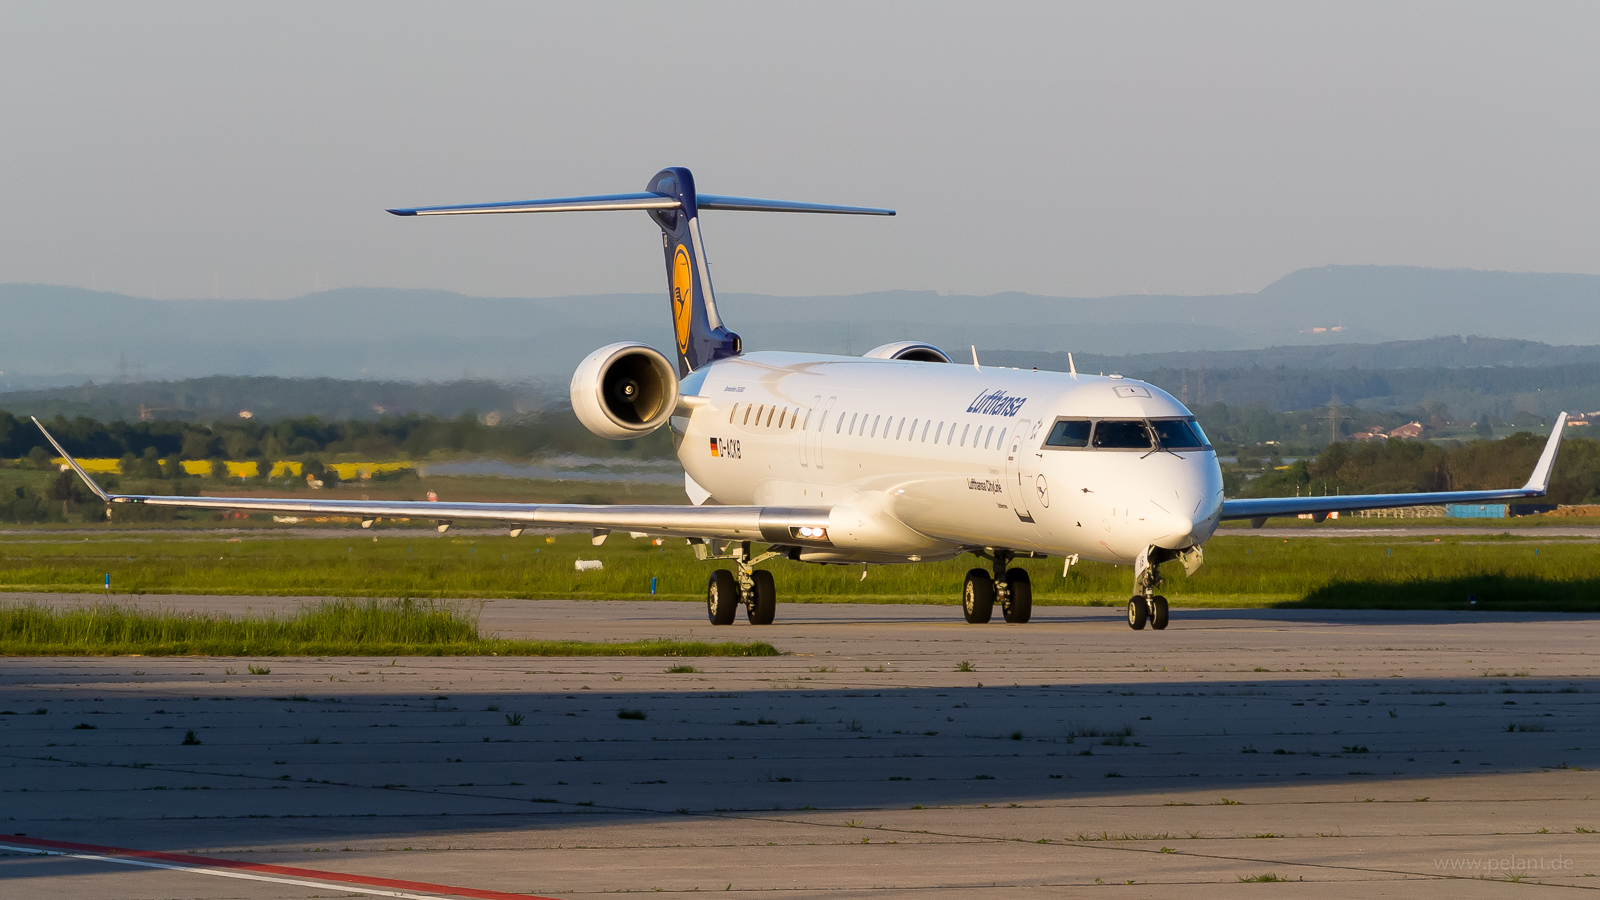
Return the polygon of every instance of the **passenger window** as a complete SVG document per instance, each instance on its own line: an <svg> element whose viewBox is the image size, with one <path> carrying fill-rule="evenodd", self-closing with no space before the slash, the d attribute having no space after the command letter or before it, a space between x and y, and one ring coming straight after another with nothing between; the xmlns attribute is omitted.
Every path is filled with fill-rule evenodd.
<svg viewBox="0 0 1600 900"><path fill-rule="evenodd" d="M775 406L774 409L768 412L766 422L766 427L771 427L773 420L773 418L777 411Z"/></svg>
<svg viewBox="0 0 1600 900"><path fill-rule="evenodd" d="M936 444L941 440L942 434L943 422L941 422L938 427L935 433L934 440Z"/></svg>
<svg viewBox="0 0 1600 900"><path fill-rule="evenodd" d="M1198 433L1194 423L1183 420L1155 420L1150 423L1159 444L1163 449L1180 450L1198 450L1203 449L1205 441Z"/></svg>
<svg viewBox="0 0 1600 900"><path fill-rule="evenodd" d="M1102 420L1095 425L1092 444L1096 449L1122 449L1145 450L1152 449L1150 430L1143 421L1113 420Z"/></svg>
<svg viewBox="0 0 1600 900"><path fill-rule="evenodd" d="M811 408L805 411L805 418L802 426L803 430L809 430L809 418L812 412ZM819 418L819 432L821 431L822 423Z"/></svg>
<svg viewBox="0 0 1600 900"><path fill-rule="evenodd" d="M856 433L856 427L859 414L852 414L851 425L851 433L854 434Z"/></svg>
<svg viewBox="0 0 1600 900"><path fill-rule="evenodd" d="M745 414L741 424L748 425L750 417L751 412L751 408L746 404Z"/></svg>
<svg viewBox="0 0 1600 900"><path fill-rule="evenodd" d="M963 428L960 446L965 447L967 442L967 438L971 429L970 422Z"/></svg>
<svg viewBox="0 0 1600 900"><path fill-rule="evenodd" d="M1089 442L1091 427L1091 423L1087 420L1060 420L1055 423L1047 437L1046 446L1055 447L1080 448L1087 447Z"/></svg>
<svg viewBox="0 0 1600 900"><path fill-rule="evenodd" d="M787 415L787 407L784 407L780 412L778 418L778 428L782 428L784 424L785 418Z"/></svg>
<svg viewBox="0 0 1600 900"><path fill-rule="evenodd" d="M996 449L1004 449L1005 445L1006 429L1001 429L998 440L996 444Z"/></svg>
<svg viewBox="0 0 1600 900"><path fill-rule="evenodd" d="M881 415L874 418L874 420L871 429L870 437L875 437L878 426L882 419Z"/></svg>
<svg viewBox="0 0 1600 900"><path fill-rule="evenodd" d="M836 422L836 434L841 433L842 431L844 420L842 411L839 418Z"/></svg>
<svg viewBox="0 0 1600 900"><path fill-rule="evenodd" d="M900 439L905 427L905 422L903 416L900 420L899 425L895 433L895 438L896 440ZM886 438L887 436L887 430L886 432Z"/></svg>
<svg viewBox="0 0 1600 900"><path fill-rule="evenodd" d="M989 449L994 433L994 427L992 426L988 429L987 436L984 441L984 449Z"/></svg>
<svg viewBox="0 0 1600 900"><path fill-rule="evenodd" d="M729 424L732 424L737 413L738 408L739 404L735 403L730 411Z"/></svg>

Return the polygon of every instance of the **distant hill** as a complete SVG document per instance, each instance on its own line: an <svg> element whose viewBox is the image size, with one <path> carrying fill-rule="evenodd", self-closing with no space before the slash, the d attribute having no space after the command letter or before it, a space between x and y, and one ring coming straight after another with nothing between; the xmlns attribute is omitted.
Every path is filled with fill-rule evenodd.
<svg viewBox="0 0 1600 900"><path fill-rule="evenodd" d="M1553 345L1538 341L1451 335L1418 340L1375 343L1337 343L1318 346L1280 346L1246 350L1207 350L1115 355L1073 353L1079 370L1130 372L1164 368L1197 370L1202 369L1349 369L1464 368L1494 366L1543 367L1600 362L1600 345ZM1008 366L1031 367L1066 371L1068 364L1066 351L988 351L982 362Z"/></svg>
<svg viewBox="0 0 1600 900"><path fill-rule="evenodd" d="M1561 411L1600 411L1600 346L1556 346L1530 341L1451 336L1418 341L1204 352L1186 352L1113 356L1074 353L1072 361L1083 372L1115 372L1155 383L1194 406L1219 402L1239 407L1260 403L1275 411L1303 410L1327 404L1335 394L1342 402L1374 410L1402 411L1441 406L1470 420L1483 412L1509 422L1518 411L1542 417ZM993 351L983 356L985 364L1068 371L1068 354L1059 352Z"/></svg>
<svg viewBox="0 0 1600 900"><path fill-rule="evenodd" d="M238 375L420 381L474 380L539 381L562 387L582 355L607 342L630 339L670 348L666 293L525 299L469 297L442 291L348 288L287 300L152 300L66 287L0 284L0 389L106 380L135 381ZM1330 348L1339 345L1425 340L1443 334L1478 334L1505 340L1565 345L1600 344L1600 276L1363 266L1333 266L1297 271L1257 292L1227 295L1064 298L1017 294L957 296L907 291L802 298L722 293L721 312L749 349L776 348L859 354L882 342L907 339L929 340L962 357L964 348L1108 355L1238 351L1272 347Z"/></svg>

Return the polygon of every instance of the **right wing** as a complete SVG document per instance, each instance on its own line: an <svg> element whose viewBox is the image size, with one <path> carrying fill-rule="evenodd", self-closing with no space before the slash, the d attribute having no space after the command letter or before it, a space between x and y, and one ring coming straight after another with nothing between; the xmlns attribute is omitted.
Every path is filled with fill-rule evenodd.
<svg viewBox="0 0 1600 900"><path fill-rule="evenodd" d="M1501 500L1524 500L1545 496L1568 415L1563 412L1558 416L1539 460L1526 484L1520 488L1491 490L1307 497L1257 498L1224 500L1220 519L1250 519L1257 528L1270 517L1310 514L1320 522L1328 513L1425 505L1473 503Z"/></svg>
<svg viewBox="0 0 1600 900"><path fill-rule="evenodd" d="M484 502L390 501L287 498L209 497L111 494L102 489L35 417L33 422L91 490L108 504L141 504L166 507L330 515L360 518L365 527L380 518L414 518L435 520L442 531L458 520L507 523L515 533L528 526L554 526L592 530L597 537L614 530L640 532L652 535L736 541L758 541L796 546L831 547L827 532L831 507L808 507L540 504Z"/></svg>

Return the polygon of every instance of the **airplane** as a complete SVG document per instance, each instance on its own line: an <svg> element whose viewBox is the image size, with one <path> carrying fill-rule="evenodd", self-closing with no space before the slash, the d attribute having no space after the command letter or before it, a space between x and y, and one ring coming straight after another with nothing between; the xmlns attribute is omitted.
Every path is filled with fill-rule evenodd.
<svg viewBox="0 0 1600 900"><path fill-rule="evenodd" d="M965 622L988 623L997 604L1009 624L1030 621L1033 593L1027 569L1011 564L1019 558L1053 557L1131 565L1135 576L1126 616L1131 629L1166 629L1170 615L1159 567L1176 562L1191 574L1203 563L1203 546L1224 520L1246 520L1260 528L1268 518L1308 514L1319 523L1332 513L1431 504L1525 499L1545 495L1567 416L1561 413L1527 484L1517 489L1225 500L1217 455L1192 413L1166 391L1123 376L1031 371L959 362L928 342L885 343L860 357L746 348L718 314L698 214L712 210L893 216L894 210L701 194L689 169L673 167L654 174L644 192L497 203L387 210L400 216L643 210L661 230L677 362L644 343L618 342L595 350L578 365L570 385L572 409L597 436L626 441L669 427L683 468L689 505L600 505L119 495L103 491L46 430L44 435L105 503L351 516L369 528L382 517L433 519L442 533L457 521L505 522L514 537L531 525L590 530L596 546L613 530L687 539L700 559L728 562L710 573L705 598L710 623L729 626L742 606L750 624L772 624L778 596L772 572L756 566L777 557L813 564L906 564L972 555L985 563L966 572L961 597Z"/></svg>

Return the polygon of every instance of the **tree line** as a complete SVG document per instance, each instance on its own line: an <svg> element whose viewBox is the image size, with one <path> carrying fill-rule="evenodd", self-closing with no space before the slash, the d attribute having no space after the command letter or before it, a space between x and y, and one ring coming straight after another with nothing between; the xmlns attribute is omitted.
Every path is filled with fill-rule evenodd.
<svg viewBox="0 0 1600 900"><path fill-rule="evenodd" d="M276 460L350 454L370 459L422 458L437 452L521 458L566 454L603 457L670 458L673 442L665 429L634 441L614 442L596 436L584 429L569 409L502 422L492 418L486 421L469 412L453 418L412 415L384 417L374 421L324 421L315 417L293 418L269 423L243 419L208 424L172 421L104 422L85 417L55 417L45 424L71 455L89 458L138 458L200 460ZM31 421L0 410L0 458L21 459L54 456L54 452Z"/></svg>
<svg viewBox="0 0 1600 900"><path fill-rule="evenodd" d="M1527 480L1542 451L1547 438L1528 432L1518 432L1498 441L1479 440L1452 447L1426 441L1400 440L1332 444L1314 457L1300 460L1248 482L1233 473L1227 486L1229 496L1276 496L1500 489L1519 486ZM1545 502L1567 504L1600 502L1600 440L1568 437L1563 440Z"/></svg>

